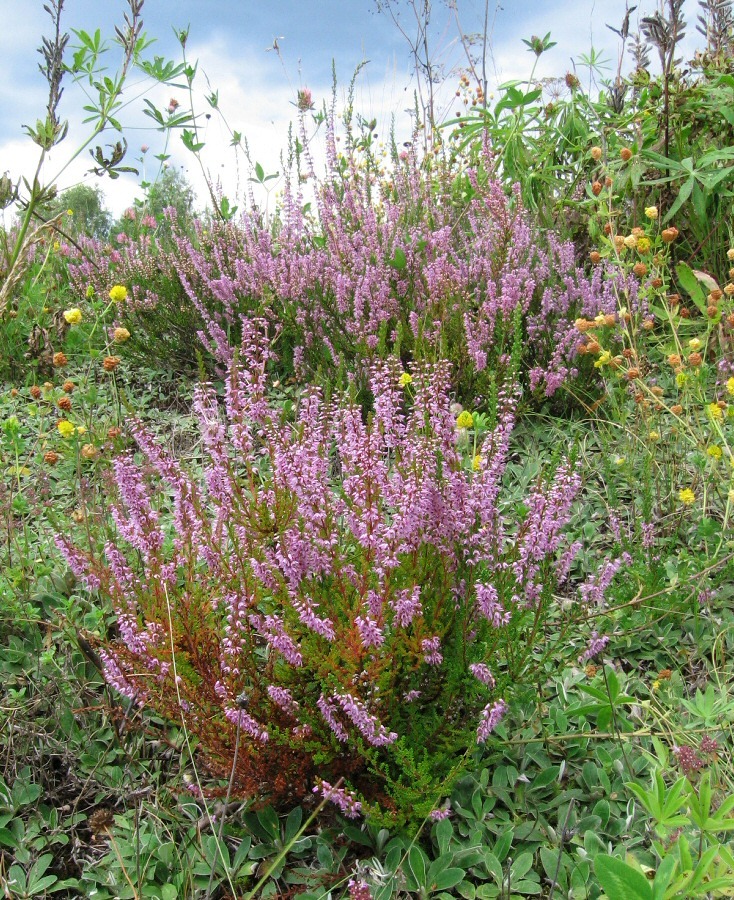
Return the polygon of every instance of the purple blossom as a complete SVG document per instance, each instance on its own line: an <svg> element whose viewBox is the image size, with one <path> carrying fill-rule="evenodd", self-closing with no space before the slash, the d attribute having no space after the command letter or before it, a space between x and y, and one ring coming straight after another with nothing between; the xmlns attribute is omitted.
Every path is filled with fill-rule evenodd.
<svg viewBox="0 0 734 900"><path fill-rule="evenodd" d="M416 585L412 591L406 590L400 590L391 602L394 612L394 623L400 627L407 627L415 617L422 615L422 609L420 599L420 586Z"/></svg>
<svg viewBox="0 0 734 900"><path fill-rule="evenodd" d="M360 617L355 618L355 622L359 631L362 643L365 648L372 646L380 647L384 642L385 636L383 632L376 621L368 616Z"/></svg>
<svg viewBox="0 0 734 900"><path fill-rule="evenodd" d="M435 636L431 638L422 640L421 646L424 656L425 663L431 665L440 665L443 660L443 656L440 651L441 641L439 636Z"/></svg>
<svg viewBox="0 0 734 900"><path fill-rule="evenodd" d="M609 642L609 636L604 636L600 637L596 631L593 631L587 647L579 657L579 663L584 664L597 656L602 652Z"/></svg>
<svg viewBox="0 0 734 900"><path fill-rule="evenodd" d="M344 712L365 738L374 746L383 746L394 742L398 736L396 732L388 732L375 716L368 712L364 704L350 694L335 694L334 699L341 707Z"/></svg>
<svg viewBox="0 0 734 900"><path fill-rule="evenodd" d="M440 821L448 818L451 814L451 805L450 801L446 801L442 807L433 810L430 814L430 819L433 821Z"/></svg>
<svg viewBox="0 0 734 900"><path fill-rule="evenodd" d="M474 663L469 665L469 670L473 676L491 689L495 687L495 679L489 667L483 663Z"/></svg>
<svg viewBox="0 0 734 900"><path fill-rule="evenodd" d="M343 788L333 786L324 779L318 779L317 785L313 788L313 792L321 795L323 799L333 803L338 807L343 814L349 818L358 818L361 814L362 807L361 802L357 800L351 792Z"/></svg>
<svg viewBox="0 0 734 900"><path fill-rule="evenodd" d="M346 743L349 738L347 731L342 724L336 717L337 707L321 694L317 702L317 706L322 716L332 731L339 741Z"/></svg>
<svg viewBox="0 0 734 900"><path fill-rule="evenodd" d="M507 707L505 701L501 699L493 703L487 704L483 710L480 722L477 731L477 743L485 743L491 733L502 720L506 712Z"/></svg>
<svg viewBox="0 0 734 900"><path fill-rule="evenodd" d="M493 585L483 584L476 584L477 609L479 613L495 628L503 627L509 623L511 616L510 612L505 609L498 597L497 592Z"/></svg>
<svg viewBox="0 0 734 900"><path fill-rule="evenodd" d="M244 709L231 707L225 707L224 714L228 721L237 726L243 731L262 743L268 742L269 738L268 731L248 713Z"/></svg>

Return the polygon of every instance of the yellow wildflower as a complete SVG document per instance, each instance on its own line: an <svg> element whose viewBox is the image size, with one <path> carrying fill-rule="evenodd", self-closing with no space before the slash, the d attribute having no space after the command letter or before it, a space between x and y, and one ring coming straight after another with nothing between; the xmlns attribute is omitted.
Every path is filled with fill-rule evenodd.
<svg viewBox="0 0 734 900"><path fill-rule="evenodd" d="M730 377L727 381L726 386L727 391L730 395L734 396L734 377Z"/></svg>
<svg viewBox="0 0 734 900"><path fill-rule="evenodd" d="M692 505L696 500L694 492L690 488L680 489L678 496L679 500L685 505Z"/></svg>
<svg viewBox="0 0 734 900"><path fill-rule="evenodd" d="M113 331L113 340L117 343L122 343L128 340L131 336L129 330L126 328L121 326L117 327Z"/></svg>
<svg viewBox="0 0 734 900"><path fill-rule="evenodd" d="M456 424L459 429L467 429L473 427L473 416L471 412L464 410L459 415L456 420Z"/></svg>
<svg viewBox="0 0 734 900"><path fill-rule="evenodd" d="M80 308L72 308L63 312L63 316L67 323L71 325L76 325L81 323L83 317Z"/></svg>
<svg viewBox="0 0 734 900"><path fill-rule="evenodd" d="M712 445L706 448L707 455L716 460L720 460L722 458L723 452L721 447L717 445Z"/></svg>
<svg viewBox="0 0 734 900"><path fill-rule="evenodd" d="M115 302L123 302L127 297L128 292L125 286L117 284L113 286L110 291L109 294L110 299Z"/></svg>
<svg viewBox="0 0 734 900"><path fill-rule="evenodd" d="M478 472L480 469L483 461L480 454L476 454L473 458L472 465L473 471Z"/></svg>
<svg viewBox="0 0 734 900"><path fill-rule="evenodd" d="M734 248L731 248L727 250L727 259L730 261L734 261Z"/></svg>
<svg viewBox="0 0 734 900"><path fill-rule="evenodd" d="M624 464L626 460L625 457L621 456L616 456L614 460L615 466L616 464L619 468L620 467Z"/></svg>
<svg viewBox="0 0 734 900"><path fill-rule="evenodd" d="M412 383L413 380L412 377L409 373L405 372L401 374L398 382L400 387L403 388Z"/></svg>
<svg viewBox="0 0 734 900"><path fill-rule="evenodd" d="M53 249L55 252L59 251L60 247L60 243L59 241L55 241L53 244Z"/></svg>
<svg viewBox="0 0 734 900"><path fill-rule="evenodd" d="M707 405L707 411L710 417L715 420L721 420L723 417L723 410L718 406L716 402L713 402Z"/></svg>
<svg viewBox="0 0 734 900"><path fill-rule="evenodd" d="M636 248L638 240L637 235L631 234L623 238L624 246L630 249Z"/></svg>
<svg viewBox="0 0 734 900"><path fill-rule="evenodd" d="M598 359L594 363L594 367L599 368L605 365L610 363L612 356L611 352L607 350L603 350Z"/></svg>
<svg viewBox="0 0 734 900"><path fill-rule="evenodd" d="M66 214L71 217L72 215L73 217L74 213L73 209L69 208L66 212L68 213Z"/></svg>
<svg viewBox="0 0 734 900"><path fill-rule="evenodd" d="M94 295L95 291L92 285L89 285L86 289L85 295L86 294L86 299L91 299Z"/></svg>
<svg viewBox="0 0 734 900"><path fill-rule="evenodd" d="M654 442L660 440L660 433L657 431L654 430L650 431L648 436L650 441Z"/></svg>
<svg viewBox="0 0 734 900"><path fill-rule="evenodd" d="M645 208L644 212L646 217L651 220L654 220L658 218L658 208L655 206L651 206L646 208Z"/></svg>
<svg viewBox="0 0 734 900"><path fill-rule="evenodd" d="M682 388L688 380L687 374L683 372L679 372L676 376L676 383L679 388Z"/></svg>
<svg viewBox="0 0 734 900"><path fill-rule="evenodd" d="M649 252L651 246L651 242L649 238L644 236L637 239L637 249L639 253L643 254Z"/></svg>
<svg viewBox="0 0 734 900"><path fill-rule="evenodd" d="M69 438L73 435L75 431L75 427L72 423L67 420L61 420L57 422L57 427L59 432L63 438Z"/></svg>

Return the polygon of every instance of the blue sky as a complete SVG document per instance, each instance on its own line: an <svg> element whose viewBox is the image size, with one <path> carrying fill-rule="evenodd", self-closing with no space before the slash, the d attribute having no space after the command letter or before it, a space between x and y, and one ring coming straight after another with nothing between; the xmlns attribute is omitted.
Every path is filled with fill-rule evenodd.
<svg viewBox="0 0 734 900"><path fill-rule="evenodd" d="M148 0L142 9L146 33L158 40L147 53L178 59L181 53L172 29L191 26L186 55L200 65L199 85L206 90L205 73L220 96L220 105L231 127L247 136L253 158L269 172L279 170L289 123L295 120L294 102L298 88L309 87L318 106L330 96L332 60L336 66L340 94L344 91L356 66L363 60L371 61L358 78L355 107L367 117L377 117L380 131L386 136L392 116L408 138L411 123L405 110L412 105L412 69L407 44L387 15L378 11L371 0ZM592 44L616 66L617 40L605 24L618 27L624 14L625 0L504 0L499 8L491 1L492 57L489 65L490 89L503 81L528 76L533 60L520 39L550 31L558 46L541 59L540 75L563 75ZM24 0L20 14L18 0L0 0L0 16L6 27L0 32L0 170L8 169L14 181L19 174L32 175L36 149L20 128L43 115L46 99L45 83L37 68L39 37L48 30L42 0ZM248 174L246 161L235 162L224 128L214 116L205 125L204 161L213 179L221 178L227 194L242 192ZM457 74L451 72L462 60L454 19L444 0L433 0L435 26L432 35L435 57L448 73L442 94L446 113L450 115ZM65 28L101 29L109 37L128 5L121 0L66 0ZM45 173L50 178L67 160L86 132L81 124L81 96L69 82L61 104L61 114L70 120L70 137L56 149ZM139 155L140 144L150 145L146 175L151 176L152 155L164 149L162 136L147 128L139 98L122 115L133 158ZM140 190L132 176L102 183L109 206L118 214ZM203 197L203 178L175 135L168 148L172 165L180 166ZM458 0L458 14L465 34L480 30L484 10L484 0ZM64 173L62 187L86 178L90 160L87 153ZM183 92L157 86L147 96L161 108L174 96L183 105L188 101ZM689 44L692 48L696 3L688 0ZM655 0L641 0L632 20L655 9ZM400 7L405 28L411 28L410 12L404 1ZM207 112L202 95L194 97L197 111ZM142 85L137 77L131 84L130 99ZM268 51L277 37L280 52Z"/></svg>

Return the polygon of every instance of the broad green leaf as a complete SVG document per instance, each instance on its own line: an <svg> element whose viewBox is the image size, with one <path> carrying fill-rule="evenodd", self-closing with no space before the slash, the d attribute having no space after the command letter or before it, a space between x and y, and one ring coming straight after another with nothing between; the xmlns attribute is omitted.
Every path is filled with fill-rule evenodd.
<svg viewBox="0 0 734 900"><path fill-rule="evenodd" d="M608 900L653 900L653 893L650 885L643 874L618 858L606 855L598 855L594 862L595 871L601 885L607 895Z"/></svg>

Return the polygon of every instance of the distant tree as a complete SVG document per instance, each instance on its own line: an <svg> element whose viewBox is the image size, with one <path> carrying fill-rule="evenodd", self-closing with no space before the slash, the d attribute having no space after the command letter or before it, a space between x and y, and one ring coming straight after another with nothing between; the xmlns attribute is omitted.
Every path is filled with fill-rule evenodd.
<svg viewBox="0 0 734 900"><path fill-rule="evenodd" d="M148 189L147 196L143 204L145 213L153 216L159 221L163 219L165 209L172 207L176 209L179 220L183 222L193 219L195 215L194 205L196 193L184 175L178 170L174 168L165 168L158 179Z"/></svg>
<svg viewBox="0 0 734 900"><path fill-rule="evenodd" d="M82 234L103 240L108 237L113 216L104 206L104 196L100 188L84 184L80 184L64 191L40 211L44 218L51 218L71 210L72 215L62 221L64 230L74 234Z"/></svg>
<svg viewBox="0 0 734 900"><path fill-rule="evenodd" d="M182 173L174 168L165 168L158 179L146 187L145 196L141 199L136 199L133 205L123 212L122 216L115 223L112 229L113 235L123 232L130 237L136 237L143 228L147 229L154 228L158 236L170 234L170 225L164 211L169 208L175 208L178 222L184 229L194 218L196 214L194 207L195 199L194 189Z"/></svg>

